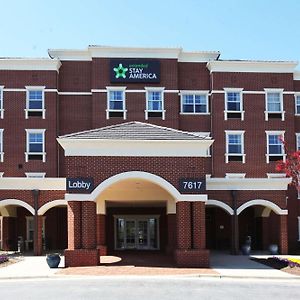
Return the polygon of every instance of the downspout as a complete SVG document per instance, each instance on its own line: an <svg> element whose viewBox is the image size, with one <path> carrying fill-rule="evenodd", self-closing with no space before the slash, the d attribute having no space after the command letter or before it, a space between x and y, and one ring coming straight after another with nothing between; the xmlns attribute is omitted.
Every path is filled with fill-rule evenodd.
<svg viewBox="0 0 300 300"><path fill-rule="evenodd" d="M238 255L239 253L239 241L238 224L237 205L237 191L235 190L231 190L232 202L233 211L232 222L232 254L234 255Z"/></svg>
<svg viewBox="0 0 300 300"><path fill-rule="evenodd" d="M32 192L33 197L34 201L34 237L34 255L38 255L38 248L37 248L39 236L38 235L38 202L40 190L36 189L33 189Z"/></svg>

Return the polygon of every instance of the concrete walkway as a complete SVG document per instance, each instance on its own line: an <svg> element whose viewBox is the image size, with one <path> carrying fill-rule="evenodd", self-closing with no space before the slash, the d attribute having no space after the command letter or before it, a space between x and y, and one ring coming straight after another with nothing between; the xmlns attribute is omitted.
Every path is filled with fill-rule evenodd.
<svg viewBox="0 0 300 300"><path fill-rule="evenodd" d="M299 276L292 275L282 271L274 269L262 264L256 262L251 260L249 256L245 256L241 255L236 256L228 254L221 253L217 253L211 252L211 266L215 271L219 273L221 277L251 278L269 278L274 279L278 278L283 279L296 278L300 279ZM265 258L269 256L261 255L255 255L252 257L263 257Z"/></svg>
<svg viewBox="0 0 300 300"><path fill-rule="evenodd" d="M43 278L53 276L59 269L50 269L46 261L46 256L23 256L25 257L20 257L20 261L9 265L4 267L0 267L0 279L17 278L38 278L36 277ZM59 268L64 268L64 258L62 255Z"/></svg>
<svg viewBox="0 0 300 300"><path fill-rule="evenodd" d="M245 278L285 279L300 279L300 276L296 276L271 268L259 263L250 260L248 256L233 256L228 254L211 252L211 269L185 269L173 267L173 269L165 267L161 268L150 267L122 266L118 266L114 265L110 266L84 267L78 268L70 268L64 269L64 257L61 255L61 262L58 269L50 269L46 262L46 256L27 256L21 257L21 261L4 267L0 267L0 279L19 278L43 278L61 275L65 276L74 275L100 276L118 275L122 276L131 275L145 275L152 276L169 275L173 276L180 275L191 276L212 277Z"/></svg>

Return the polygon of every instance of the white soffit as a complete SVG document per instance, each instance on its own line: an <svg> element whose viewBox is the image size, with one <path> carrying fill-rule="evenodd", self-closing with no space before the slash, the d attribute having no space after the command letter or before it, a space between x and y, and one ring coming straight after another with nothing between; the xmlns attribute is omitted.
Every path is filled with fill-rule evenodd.
<svg viewBox="0 0 300 300"><path fill-rule="evenodd" d="M212 144L214 140L209 139L197 140L170 140L172 141L164 140L111 140L89 139L77 139L57 138L58 141L65 151L65 156L126 156L149 157L207 157L207 151Z"/></svg>
<svg viewBox="0 0 300 300"><path fill-rule="evenodd" d="M288 185L291 181L291 178L212 178L208 175L206 178L206 189L209 190L287 190Z"/></svg>
<svg viewBox="0 0 300 300"><path fill-rule="evenodd" d="M300 80L300 71L295 71L294 74L294 80Z"/></svg>
<svg viewBox="0 0 300 300"><path fill-rule="evenodd" d="M0 58L0 70L35 70L58 71L61 65L61 62L57 59L39 58L35 59L29 58Z"/></svg>
<svg viewBox="0 0 300 300"><path fill-rule="evenodd" d="M299 63L295 61L265 61L223 61L209 61L207 64L207 68L212 72L248 72L269 73L294 73L294 69Z"/></svg>

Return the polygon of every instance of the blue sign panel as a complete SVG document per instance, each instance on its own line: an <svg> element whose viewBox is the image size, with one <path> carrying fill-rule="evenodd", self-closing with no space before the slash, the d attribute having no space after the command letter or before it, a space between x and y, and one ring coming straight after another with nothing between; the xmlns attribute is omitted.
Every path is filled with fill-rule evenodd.
<svg viewBox="0 0 300 300"><path fill-rule="evenodd" d="M81 177L79 178L67 178L66 184L67 184L66 190L69 192L81 192L79 193L89 192L89 193L93 191L94 187L94 182L93 178L85 178Z"/></svg>
<svg viewBox="0 0 300 300"><path fill-rule="evenodd" d="M181 193L189 193L194 192L192 193L199 192L199 193L205 191L206 187L205 186L205 180L200 178L181 178L179 181L179 189Z"/></svg>

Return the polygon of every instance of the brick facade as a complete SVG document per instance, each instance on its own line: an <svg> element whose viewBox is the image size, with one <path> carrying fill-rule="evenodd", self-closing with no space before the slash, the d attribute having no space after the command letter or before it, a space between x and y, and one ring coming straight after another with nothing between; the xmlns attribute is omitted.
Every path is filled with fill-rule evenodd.
<svg viewBox="0 0 300 300"><path fill-rule="evenodd" d="M0 70L0 86L4 86L3 97L4 118L0 120L0 129L4 129L3 134L4 161L0 163L0 172L4 172L4 177L17 177L23 180L26 172L45 172L47 177L93 177L95 187L111 177L125 172L140 171L156 175L165 180L179 190L179 178L204 178L209 174L214 178L224 178L227 173L246 173L246 178L267 178L267 173L275 173L276 162L266 162L266 131L284 131L286 140L291 150L296 148L295 133L300 132L300 117L295 115L295 103L294 92L300 92L300 81L294 71L284 71L274 62L260 62L268 71L240 71L216 71L208 69L210 61L218 60L218 54L213 58L186 58L184 53L168 56L164 49L161 59L155 53L151 59L160 60L160 83L110 83L110 57L94 56L87 51L90 59L60 59L61 65L59 70ZM99 212L97 198L90 201L75 201L75 195L63 208L51 208L46 214L46 238L42 239L43 217L37 216L38 239L33 248L35 254L41 254L45 243L54 247L66 247L66 266L99 265L99 256L114 251L114 227L113 214L120 213L128 215L159 213L160 219L160 250L174 256L178 266L204 267L209 265L209 249L229 249L233 243L233 217L218 207L206 207L203 201L188 202L176 198L176 212L167 213L166 207L153 207L149 204L139 207L133 203L126 207L110 207L104 204L106 212ZM209 133L214 141L208 157L110 156L67 156L55 140L59 136L130 121L139 121L191 132ZM237 208L252 200L266 200L283 210L288 209L288 216L272 213L263 217L261 206L249 207L236 218L239 225L237 236L239 248L248 234L254 236L253 247L259 249L267 249L270 243L277 243L282 253L299 251L298 217L300 213L300 207L295 190L291 187L288 191L282 190L237 190L236 195ZM26 190L0 188L0 213L3 217L3 250L16 249L18 236L26 237L26 216L33 216L23 207L1 208L1 200L16 199L35 207L31 187ZM45 129L46 163L39 160L25 160L26 142L26 129ZM181 111L181 91L208 91L208 114L186 114ZM45 86L45 120L38 116L25 118L26 96L26 86ZM145 87L164 87L165 120L156 116L145 120L146 98ZM125 100L127 118L119 117L107 119L107 96L106 87L126 87ZM226 147L225 130L244 130L244 142L245 162L225 160ZM243 99L244 121L239 118L224 119L225 99L224 88L243 88ZM283 89L283 100L284 120L277 118L265 120L265 88ZM41 189L37 209L53 201L65 199L65 191L52 188L48 190ZM234 208L231 190L203 190L208 199L217 200ZM269 65L280 69L271 72ZM133 53L125 49L129 59Z"/></svg>

